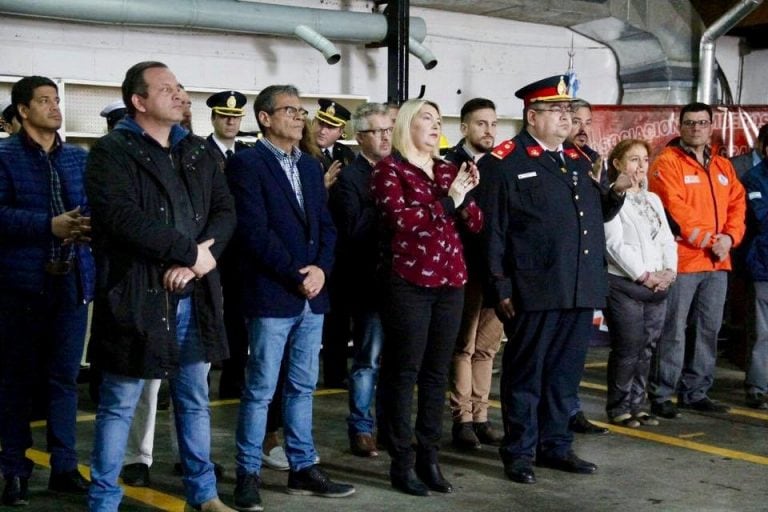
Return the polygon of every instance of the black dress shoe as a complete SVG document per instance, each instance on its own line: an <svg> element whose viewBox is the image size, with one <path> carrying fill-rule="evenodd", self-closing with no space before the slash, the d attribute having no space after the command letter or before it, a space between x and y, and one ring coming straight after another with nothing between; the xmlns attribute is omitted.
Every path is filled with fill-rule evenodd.
<svg viewBox="0 0 768 512"><path fill-rule="evenodd" d="M81 475L77 469L75 469L67 472L57 473L51 473L49 479L48 488L52 491L73 494L87 494L90 482Z"/></svg>
<svg viewBox="0 0 768 512"><path fill-rule="evenodd" d="M723 414L730 412L730 407L727 406L719 402L714 401L707 397L694 402L685 403L678 399L678 407L685 408L696 410L696 411Z"/></svg>
<svg viewBox="0 0 768 512"><path fill-rule="evenodd" d="M132 463L122 467L121 476L124 484L133 487L148 487L150 483L149 465L142 463Z"/></svg>
<svg viewBox="0 0 768 512"><path fill-rule="evenodd" d="M473 427L473 422L462 422L460 423L454 423L452 429L452 442L453 446L461 450L477 450L481 449L481 443Z"/></svg>
<svg viewBox="0 0 768 512"><path fill-rule="evenodd" d="M606 434L610 431L606 428L595 425L588 420L582 411L580 411L570 418L569 423L569 430L576 433L585 434Z"/></svg>
<svg viewBox="0 0 768 512"><path fill-rule="evenodd" d="M503 440L504 436L503 432L495 429L489 421L478 423L473 423L473 428L480 443L492 446L500 446Z"/></svg>
<svg viewBox="0 0 768 512"><path fill-rule="evenodd" d="M504 471L509 479L515 482L525 484L534 484L536 480L531 460L526 458L516 458L508 462L504 462Z"/></svg>
<svg viewBox="0 0 768 512"><path fill-rule="evenodd" d="M591 474L597 471L597 466L590 462L583 460L578 457L571 451L564 457L558 457L538 456L536 462L538 466L572 473L583 474Z"/></svg>
<svg viewBox="0 0 768 512"><path fill-rule="evenodd" d="M15 476L13 477L6 477L5 484L2 495L2 504L8 506L23 506L29 504L28 491L28 478Z"/></svg>
<svg viewBox="0 0 768 512"><path fill-rule="evenodd" d="M672 402L671 400L667 400L659 403L653 402L651 405L651 413L657 416L667 419L675 419L680 417L680 414L677 408Z"/></svg>
<svg viewBox="0 0 768 512"><path fill-rule="evenodd" d="M319 465L315 464L299 471L290 471L288 479L287 492L293 495L318 496L332 498L340 498L349 496L355 493L355 489L353 485L344 483L334 482L320 469Z"/></svg>
<svg viewBox="0 0 768 512"><path fill-rule="evenodd" d="M452 493L454 489L450 482L447 481L442 474L439 465L436 463L430 463L426 464L417 464L415 471L419 479L430 489L437 492L446 493Z"/></svg>
<svg viewBox="0 0 768 512"><path fill-rule="evenodd" d="M429 496L429 489L419 478L414 469L409 469L404 472L395 472L390 470L390 479L392 487L407 494L415 496Z"/></svg>

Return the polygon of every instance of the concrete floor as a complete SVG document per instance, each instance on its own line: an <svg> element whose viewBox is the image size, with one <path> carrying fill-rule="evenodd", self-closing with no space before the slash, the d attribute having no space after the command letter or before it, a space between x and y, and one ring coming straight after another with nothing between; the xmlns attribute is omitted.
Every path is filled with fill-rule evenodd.
<svg viewBox="0 0 768 512"><path fill-rule="evenodd" d="M730 368L720 367L712 396L734 406L732 415L712 416L686 411L680 419L663 421L660 426L631 429L611 426L611 433L603 436L578 436L574 447L579 455L600 465L596 475L572 475L545 469L536 469L538 484L526 486L513 483L505 478L496 450L489 447L469 455L455 451L446 440L441 455L443 471L456 488L455 494L416 498L392 491L387 478L389 461L386 453L375 459L360 459L348 453L345 422L347 393L340 390L319 390L315 400L315 440L324 466L334 478L356 484L357 494L342 500L288 496L284 491L287 474L264 469L262 497L266 511L330 512L416 510L420 512L445 511L667 511L768 511L768 414L743 407L743 372ZM168 413L162 410L159 414L152 489L128 488L121 511L183 510L182 480L172 474L173 457L169 448ZM223 501L231 503L234 480L234 432L238 408L237 401L212 402L214 459L225 466L226 472L218 487ZM44 428L35 427L36 448L30 452L38 464L30 483L31 502L25 511L85 511L85 499L47 493L47 456L38 449L44 446ZM588 367L581 388L583 407L589 417L599 422L605 421L604 404L606 347L590 348ZM93 429L93 408L83 384L78 448L83 471L87 470ZM491 421L501 424L497 400L491 410ZM492 399L498 399L498 378L496 374ZM450 433L450 417L446 408L445 431Z"/></svg>

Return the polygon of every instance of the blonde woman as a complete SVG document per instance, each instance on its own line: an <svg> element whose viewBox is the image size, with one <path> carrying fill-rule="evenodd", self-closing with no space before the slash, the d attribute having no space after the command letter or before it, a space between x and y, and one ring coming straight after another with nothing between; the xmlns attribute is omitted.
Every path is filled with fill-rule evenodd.
<svg viewBox="0 0 768 512"><path fill-rule="evenodd" d="M384 262L387 296L382 319L385 333L379 395L383 406L379 437L384 440L391 456L390 478L394 488L413 495L426 496L430 490L446 493L453 492L453 487L442 475L437 458L447 383L447 375L461 317L466 268L456 223L463 222L470 231L479 232L482 226L482 212L466 194L480 182L474 163L462 165L461 170L439 158L439 141L441 133L441 117L437 104L424 100L411 100L402 105L396 120L393 135L393 147L396 153L380 161L373 172L371 190L387 230ZM418 406L415 430L417 445L416 451L411 447L412 431L410 422L413 388L418 383Z"/></svg>
<svg viewBox="0 0 768 512"><path fill-rule="evenodd" d="M658 419L643 410L652 353L660 337L665 318L667 289L675 281L677 265L677 248L660 199L657 195L647 190L647 177L650 147L644 140L628 139L618 143L609 156L608 178L612 184L621 173L631 178L632 187L626 191L626 200L618 215L605 224L609 281L608 307L606 313L611 343L607 374L608 390L606 410L612 423L634 428L644 425L658 425Z"/></svg>

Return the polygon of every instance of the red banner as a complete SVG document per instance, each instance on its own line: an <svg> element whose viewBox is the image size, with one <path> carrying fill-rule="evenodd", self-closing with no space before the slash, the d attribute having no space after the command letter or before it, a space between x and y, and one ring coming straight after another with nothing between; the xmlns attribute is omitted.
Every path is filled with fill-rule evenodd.
<svg viewBox="0 0 768 512"><path fill-rule="evenodd" d="M679 118L680 106L632 105L593 105L592 134L589 145L606 158L614 146L621 140L629 138L644 139L650 143L654 151L653 157L672 139L679 135ZM768 123L768 106L722 106L714 108L714 130L711 142L723 156L731 157L747 152L753 145L757 132L762 125Z"/></svg>

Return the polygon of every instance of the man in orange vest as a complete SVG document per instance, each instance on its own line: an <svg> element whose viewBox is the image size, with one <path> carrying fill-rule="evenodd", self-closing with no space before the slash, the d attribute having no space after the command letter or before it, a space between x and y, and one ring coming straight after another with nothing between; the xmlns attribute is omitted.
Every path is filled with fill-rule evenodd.
<svg viewBox="0 0 768 512"><path fill-rule="evenodd" d="M722 321L728 279L727 271L731 270L730 250L741 242L745 229L745 192L730 161L713 152L709 144L712 131L712 109L704 103L692 103L682 108L680 116L680 137L671 141L654 162L649 173L649 188L661 198L678 244L678 268L677 281L670 289L667 301L667 313L663 334L655 353L649 383L649 395L652 413L670 419L679 417L678 407L716 413L727 413L729 408L710 399L707 394L713 382L717 349L717 337ZM685 332L690 310L695 336L692 354L686 354ZM677 408L670 399L677 391L678 397Z"/></svg>

